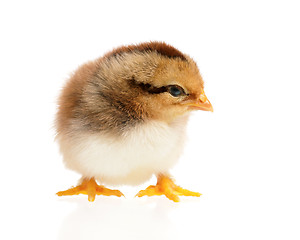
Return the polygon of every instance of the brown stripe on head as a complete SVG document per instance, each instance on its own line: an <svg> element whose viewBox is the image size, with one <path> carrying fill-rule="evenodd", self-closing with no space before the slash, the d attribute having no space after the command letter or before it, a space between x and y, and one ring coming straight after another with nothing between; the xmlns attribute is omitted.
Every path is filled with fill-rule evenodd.
<svg viewBox="0 0 300 240"><path fill-rule="evenodd" d="M106 58L114 57L123 53L128 53L136 51L141 52L156 52L162 55L163 56L170 58L179 58L183 60L183 61L187 61L187 59L184 54L174 47L170 45L163 42L147 42L145 43L140 43L142 44L123 46L115 49L104 56Z"/></svg>

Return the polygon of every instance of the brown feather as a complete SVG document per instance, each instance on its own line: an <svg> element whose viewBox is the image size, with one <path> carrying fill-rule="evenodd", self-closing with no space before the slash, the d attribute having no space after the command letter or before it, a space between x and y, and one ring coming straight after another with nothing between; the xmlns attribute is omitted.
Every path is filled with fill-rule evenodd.
<svg viewBox="0 0 300 240"><path fill-rule="evenodd" d="M175 48L167 44L159 42L150 42L118 48L96 60L83 65L73 74L63 89L58 102L59 107L56 119L56 125L58 134L70 134L80 131L96 133L97 132L120 135L130 128L151 119L170 122L179 115L183 114L188 110L180 103L191 98L197 98L203 85L203 82L196 65L194 61L186 55L183 54ZM167 92L168 86L174 84L179 85L190 94L179 98L174 98Z"/></svg>
<svg viewBox="0 0 300 240"><path fill-rule="evenodd" d="M121 54L126 53L134 52L134 51L150 53L148 52L156 52L163 56L170 58L179 58L184 61L188 61L185 55L177 49L174 47L170 45L163 42L152 41L154 42L149 42L143 43L136 45L132 45L124 46L117 48L110 52L105 55L105 57L109 58L110 57L114 57Z"/></svg>

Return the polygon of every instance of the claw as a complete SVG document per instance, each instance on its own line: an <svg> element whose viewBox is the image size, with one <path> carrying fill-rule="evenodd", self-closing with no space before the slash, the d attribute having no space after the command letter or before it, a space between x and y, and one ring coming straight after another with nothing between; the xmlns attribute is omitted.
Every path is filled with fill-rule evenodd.
<svg viewBox="0 0 300 240"><path fill-rule="evenodd" d="M118 197L125 196L121 192L117 190L113 190L106 188L102 185L98 185L94 179L95 178L90 178L92 179L84 179L81 184L77 186L64 191L57 192L56 194L59 196L76 195L80 194L84 194L88 195L88 201L92 202L95 200L95 196L98 195L112 196L116 196Z"/></svg>
<svg viewBox="0 0 300 240"><path fill-rule="evenodd" d="M178 196L192 196L199 197L202 195L201 194L197 192L193 192L186 189L184 189L176 185L172 179L168 177L163 175L159 175L158 178L157 184L156 186L152 185L145 189L138 192L137 197L147 196L164 195L169 199L175 202L179 202L180 200Z"/></svg>

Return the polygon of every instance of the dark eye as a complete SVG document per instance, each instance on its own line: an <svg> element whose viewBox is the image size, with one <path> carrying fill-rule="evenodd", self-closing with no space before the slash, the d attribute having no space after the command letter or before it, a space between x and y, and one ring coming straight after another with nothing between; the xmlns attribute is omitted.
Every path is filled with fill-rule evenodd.
<svg viewBox="0 0 300 240"><path fill-rule="evenodd" d="M169 85L168 91L172 96L177 97L182 95L186 95L185 94L184 90L180 87L179 86L171 85L170 87Z"/></svg>

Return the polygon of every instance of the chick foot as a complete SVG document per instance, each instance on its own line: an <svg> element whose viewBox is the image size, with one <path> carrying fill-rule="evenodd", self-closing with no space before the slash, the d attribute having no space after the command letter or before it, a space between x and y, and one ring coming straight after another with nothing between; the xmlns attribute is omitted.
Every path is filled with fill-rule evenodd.
<svg viewBox="0 0 300 240"><path fill-rule="evenodd" d="M117 190L113 190L106 188L102 185L98 185L94 179L95 178L90 178L92 179L83 179L82 183L81 184L77 186L64 191L57 192L56 194L59 196L76 195L80 194L84 194L88 195L88 200L92 203L95 199L95 195L100 195L111 196L111 195L120 197L124 196L121 192Z"/></svg>
<svg viewBox="0 0 300 240"><path fill-rule="evenodd" d="M179 197L177 196L192 196L199 197L202 195L201 194L197 192L193 192L182 188L176 185L172 179L171 178L164 175L159 175L157 179L157 183L154 187L154 185L150 185L149 187L144 190L139 191L139 192L136 196L140 197L145 196L165 195L167 198L175 202L179 202Z"/></svg>

